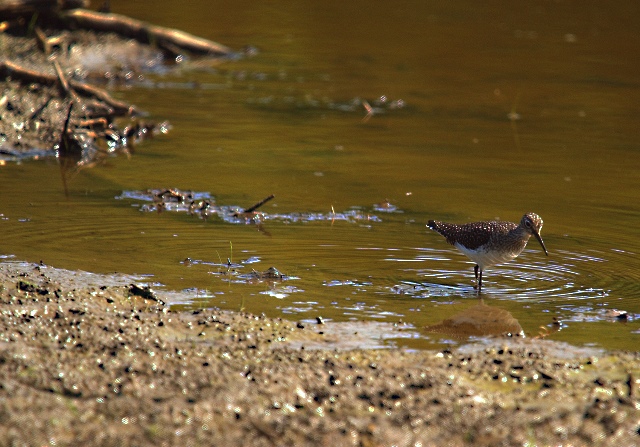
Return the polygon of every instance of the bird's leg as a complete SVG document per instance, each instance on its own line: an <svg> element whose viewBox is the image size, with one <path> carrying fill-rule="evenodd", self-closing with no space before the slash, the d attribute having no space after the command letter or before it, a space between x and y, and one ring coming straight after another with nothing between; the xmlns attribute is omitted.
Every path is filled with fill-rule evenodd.
<svg viewBox="0 0 640 447"><path fill-rule="evenodd" d="M477 265L475 265L474 270L476 282L476 284L474 284L474 288L478 288L478 278L479 266Z"/></svg>
<svg viewBox="0 0 640 447"><path fill-rule="evenodd" d="M480 268L479 272L478 281L478 292L482 291L481 290L482 284L482 271Z"/></svg>

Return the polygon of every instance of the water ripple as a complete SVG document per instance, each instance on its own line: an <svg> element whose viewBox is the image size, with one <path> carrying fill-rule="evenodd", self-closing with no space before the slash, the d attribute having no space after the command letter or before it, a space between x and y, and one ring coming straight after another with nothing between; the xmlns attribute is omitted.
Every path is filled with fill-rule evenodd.
<svg viewBox="0 0 640 447"><path fill-rule="evenodd" d="M486 269L483 276L483 292L489 292L493 297L514 299L514 295L520 300L534 299L538 301L556 300L560 298L568 300L600 299L615 294L627 296L640 293L640 272L630 266L637 262L635 254L619 250L590 250L583 252L560 250L553 252L553 260L540 259L539 253L528 250L512 262ZM386 257L386 261L401 263L416 261L421 261L427 268L403 269L407 271L414 271L424 279L421 287L408 291L401 287L402 292L420 295L432 294L434 288L442 288L441 293L456 293L454 284L466 288L474 283L473 265L454 251L420 248L414 258ZM628 269L620 271L620 265L629 265ZM625 263L620 257L629 257Z"/></svg>

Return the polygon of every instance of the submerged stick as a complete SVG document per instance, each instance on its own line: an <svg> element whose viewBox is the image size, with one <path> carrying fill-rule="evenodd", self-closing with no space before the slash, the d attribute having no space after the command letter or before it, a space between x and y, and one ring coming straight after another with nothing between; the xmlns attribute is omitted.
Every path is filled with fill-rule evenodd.
<svg viewBox="0 0 640 447"><path fill-rule="evenodd" d="M272 194L271 195L262 200L249 208L245 209L242 213L250 213L254 211L275 197L275 196L276 195Z"/></svg>

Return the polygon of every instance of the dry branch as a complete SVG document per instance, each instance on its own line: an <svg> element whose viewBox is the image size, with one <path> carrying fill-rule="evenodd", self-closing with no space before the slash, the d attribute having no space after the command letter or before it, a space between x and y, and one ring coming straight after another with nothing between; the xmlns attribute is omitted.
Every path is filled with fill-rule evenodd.
<svg viewBox="0 0 640 447"><path fill-rule="evenodd" d="M96 31L113 32L139 41L145 44L154 44L160 47L176 47L197 54L207 54L217 56L229 56L233 54L232 50L225 46L215 42L192 35L182 31L150 24L118 14L102 13L81 9L77 9L62 12L59 17L69 25Z"/></svg>

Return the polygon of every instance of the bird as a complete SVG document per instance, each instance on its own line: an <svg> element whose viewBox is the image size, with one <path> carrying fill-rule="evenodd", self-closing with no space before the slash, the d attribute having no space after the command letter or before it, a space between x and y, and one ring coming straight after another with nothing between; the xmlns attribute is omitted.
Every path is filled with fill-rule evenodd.
<svg viewBox="0 0 640 447"><path fill-rule="evenodd" d="M548 252L540 235L543 224L541 217L534 213L525 213L519 224L505 221L488 221L474 222L461 225L433 220L429 220L426 226L444 236L447 242L454 246L476 264L474 269L478 292L480 292L482 285L482 273L485 268L515 259L524 249L532 235L536 238L547 256Z"/></svg>

